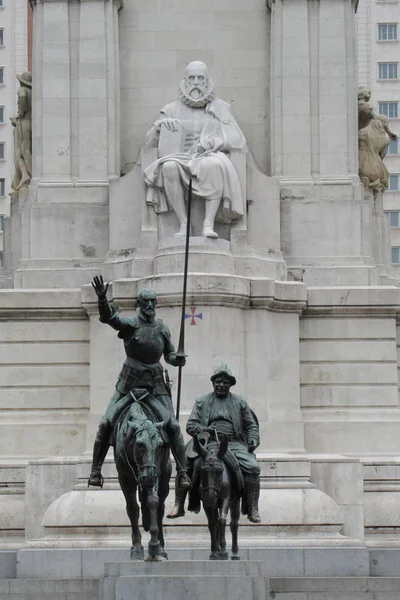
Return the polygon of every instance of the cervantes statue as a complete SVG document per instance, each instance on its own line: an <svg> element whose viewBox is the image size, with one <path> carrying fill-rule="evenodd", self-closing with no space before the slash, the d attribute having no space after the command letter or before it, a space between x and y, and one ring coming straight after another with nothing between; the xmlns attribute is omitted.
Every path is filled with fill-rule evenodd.
<svg viewBox="0 0 400 600"><path fill-rule="evenodd" d="M180 86L179 99L163 107L161 111L161 119L157 120L146 136L146 145L158 148L159 158L144 170L145 182L148 186L147 203L153 206L157 214L173 209L179 223L178 236L186 236L187 218L185 203L185 193L192 177L193 195L205 201L205 218L203 224L203 237L218 238L217 234L214 230L214 224L218 213L223 221L230 222L243 216L245 207L238 174L229 157L229 152L235 150L246 151L246 140L233 116L227 103L216 97L214 86L208 74L207 66L203 62L196 61L189 64ZM166 144L162 138L169 138Z"/></svg>
<svg viewBox="0 0 400 600"><path fill-rule="evenodd" d="M14 129L14 158L15 170L13 180L11 186L13 191L20 193L27 190L30 184L32 173L32 76L30 72L26 72L16 76L20 84L17 101L18 109L18 113L16 117L10 119Z"/></svg>

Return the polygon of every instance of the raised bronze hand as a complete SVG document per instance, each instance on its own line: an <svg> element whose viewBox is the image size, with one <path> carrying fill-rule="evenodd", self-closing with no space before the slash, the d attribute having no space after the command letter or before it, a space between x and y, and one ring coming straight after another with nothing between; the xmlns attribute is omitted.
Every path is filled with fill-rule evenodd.
<svg viewBox="0 0 400 600"><path fill-rule="evenodd" d="M104 283L104 281L102 275L98 276L95 276L92 282L91 283L98 297L98 298L103 300L106 299L107 292L109 285L109 283Z"/></svg>

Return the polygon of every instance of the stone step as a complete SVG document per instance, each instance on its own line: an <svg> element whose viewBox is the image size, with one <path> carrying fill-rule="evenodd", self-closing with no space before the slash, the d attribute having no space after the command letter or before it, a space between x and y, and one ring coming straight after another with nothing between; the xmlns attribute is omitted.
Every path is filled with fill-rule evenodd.
<svg viewBox="0 0 400 600"><path fill-rule="evenodd" d="M137 561L132 561L109 563L105 564L105 577L140 577L144 576L159 577L184 577L188 576L209 577L236 577L257 576L263 574L263 563L256 561L221 561L199 560L178 560L174 561L153 562Z"/></svg>
<svg viewBox="0 0 400 600"><path fill-rule="evenodd" d="M282 577L310 577L314 576L365 577L370 575L368 549L360 547L289 547L285 548L275 547L266 548L240 548L240 561L223 561L219 564L235 565L227 568L240 569L236 565L250 561L261 561L264 565L263 573L267 576ZM89 578L102 577L104 573L104 565L108 563L125 562L129 561L129 544L125 549L117 548L76 548L62 549L26 548L19 551L16 572L18 578L76 578L85 577ZM212 563L208 560L210 548L167 548L169 559L168 563L191 560ZM396 567L397 552L390 562L387 555L379 556L379 563L373 575L397 575ZM394 571L386 573L379 571L389 561ZM144 544L146 552L148 544Z"/></svg>
<svg viewBox="0 0 400 600"><path fill-rule="evenodd" d="M295 578L269 578L269 593L272 598L286 600L399 600L400 596L400 577L317 577L311 578L303 577Z"/></svg>
<svg viewBox="0 0 400 600"><path fill-rule="evenodd" d="M83 578L75 579L50 579L43 578L39 579L0 579L0 600L30 600L35 597L42 598L48 598L48 600L98 600L100 592L100 583L98 579L87 579Z"/></svg>

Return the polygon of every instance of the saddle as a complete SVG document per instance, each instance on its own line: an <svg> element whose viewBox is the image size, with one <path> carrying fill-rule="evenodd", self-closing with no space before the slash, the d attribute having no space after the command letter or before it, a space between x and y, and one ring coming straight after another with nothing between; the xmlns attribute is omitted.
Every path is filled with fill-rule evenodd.
<svg viewBox="0 0 400 600"><path fill-rule="evenodd" d="M121 407L119 415L117 419L111 435L109 444L115 448L116 434L123 422L133 403L136 403L141 409L147 418L154 423L161 422L159 421L167 422L170 416L164 406L153 396L145 389L139 388L133 390L126 395L121 403ZM167 434L164 429L160 429L159 433L165 445L169 444L169 440ZM151 407L149 401L149 400L151 400Z"/></svg>

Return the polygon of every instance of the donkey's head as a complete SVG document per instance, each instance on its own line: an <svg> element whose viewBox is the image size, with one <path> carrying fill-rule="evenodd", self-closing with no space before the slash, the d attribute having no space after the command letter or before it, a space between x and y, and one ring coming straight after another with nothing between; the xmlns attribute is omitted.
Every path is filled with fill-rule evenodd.
<svg viewBox="0 0 400 600"><path fill-rule="evenodd" d="M207 506L212 507L216 506L221 491L223 478L224 465L222 460L228 448L228 440L226 436L223 436L220 442L210 437L206 447L200 442L196 434L193 441L193 448L202 459L202 463L200 468L201 478L201 488L200 492L203 503Z"/></svg>

